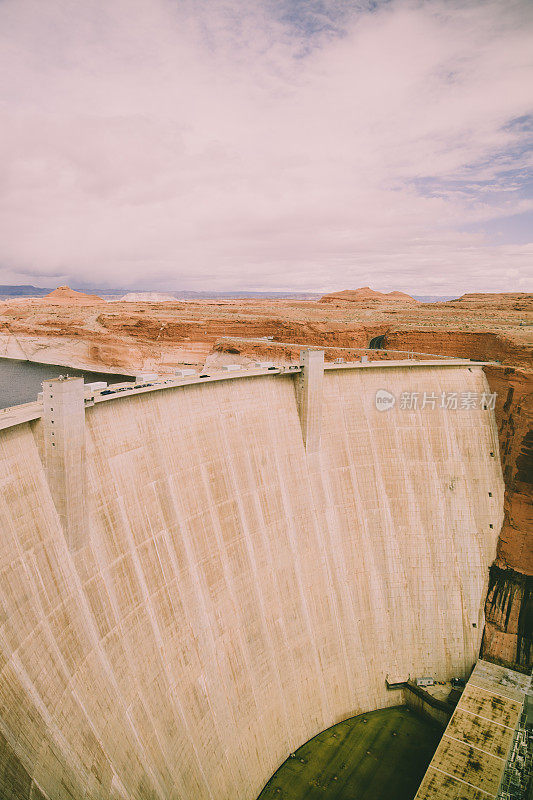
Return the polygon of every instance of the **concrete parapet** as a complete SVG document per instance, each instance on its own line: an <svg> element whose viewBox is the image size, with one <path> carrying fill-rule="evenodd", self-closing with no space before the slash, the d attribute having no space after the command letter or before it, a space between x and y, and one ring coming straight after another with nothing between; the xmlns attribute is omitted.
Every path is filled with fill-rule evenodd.
<svg viewBox="0 0 533 800"><path fill-rule="evenodd" d="M322 402L324 367L324 350L317 350L307 349L300 352L301 372L296 383L296 393L297 403L305 449L307 453L314 453L319 451L322 416Z"/></svg>
<svg viewBox="0 0 533 800"><path fill-rule="evenodd" d="M70 550L78 550L83 544L86 524L85 515L86 469L84 389L83 378L61 378L43 382L43 422L45 465L49 487Z"/></svg>

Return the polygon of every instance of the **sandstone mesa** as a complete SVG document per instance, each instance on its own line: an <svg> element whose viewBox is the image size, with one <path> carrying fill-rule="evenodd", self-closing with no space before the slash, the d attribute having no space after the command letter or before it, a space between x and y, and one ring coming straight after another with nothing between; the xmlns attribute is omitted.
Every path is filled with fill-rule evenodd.
<svg viewBox="0 0 533 800"><path fill-rule="evenodd" d="M369 286L353 290L345 290L324 295L319 301L322 303L369 303L385 303L388 301L398 303L418 304L419 301L405 293L397 291L392 291L387 293L383 293L373 290Z"/></svg>
<svg viewBox="0 0 533 800"><path fill-rule="evenodd" d="M106 301L98 296L76 291L67 286L62 286L57 288L42 298L37 301L44 304L77 305L92 305L105 303Z"/></svg>

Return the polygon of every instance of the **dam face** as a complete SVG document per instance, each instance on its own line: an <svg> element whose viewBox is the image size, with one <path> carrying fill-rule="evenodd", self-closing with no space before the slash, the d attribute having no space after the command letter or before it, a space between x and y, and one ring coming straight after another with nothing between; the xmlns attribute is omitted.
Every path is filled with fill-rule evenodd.
<svg viewBox="0 0 533 800"><path fill-rule="evenodd" d="M503 512L503 487L493 413L489 408L440 408L441 393L489 392L481 368L460 363L427 366L380 362L378 367L324 370L319 415L310 393L305 420L319 420L320 431L308 430L311 447L304 446L300 374L268 374L172 387L85 405L83 457L71 454L69 442L79 451L79 435L63 427L62 457L50 454L51 412L0 431L0 794L5 799L253 800L287 756L311 737L347 717L401 702L400 692L386 689L386 677L404 681L408 675L466 676L477 657L483 628L482 609ZM438 401L422 410L401 407L402 392L433 393ZM79 471L83 497L67 482L67 497L58 498L61 469ZM376 391L391 391L399 400L386 412L375 408ZM83 502L84 525L79 525L77 501Z"/></svg>

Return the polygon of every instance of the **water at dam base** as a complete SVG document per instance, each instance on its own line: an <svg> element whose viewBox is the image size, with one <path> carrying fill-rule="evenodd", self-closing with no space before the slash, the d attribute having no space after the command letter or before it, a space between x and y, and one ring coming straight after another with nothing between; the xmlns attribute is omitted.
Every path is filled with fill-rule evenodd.
<svg viewBox="0 0 533 800"><path fill-rule="evenodd" d="M132 380L132 376L121 374L110 374L77 369L65 366L4 358L0 358L0 409L25 403L35 401L38 394L42 390L41 385L43 380L64 375L83 377L86 382L105 381L109 383L115 383Z"/></svg>
<svg viewBox="0 0 533 800"><path fill-rule="evenodd" d="M293 753L269 781L257 800L392 800L412 800L442 736L443 729L440 725L414 713L404 705L375 711L346 720L322 732Z"/></svg>

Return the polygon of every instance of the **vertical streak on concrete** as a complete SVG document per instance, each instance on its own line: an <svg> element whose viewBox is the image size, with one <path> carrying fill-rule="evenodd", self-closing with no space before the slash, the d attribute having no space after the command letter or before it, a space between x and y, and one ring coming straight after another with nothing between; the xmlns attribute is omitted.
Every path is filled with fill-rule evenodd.
<svg viewBox="0 0 533 800"><path fill-rule="evenodd" d="M324 362L324 351L307 349L300 352L300 362L302 369L296 385L296 396L304 444L307 454L319 452L322 418L322 405Z"/></svg>
<svg viewBox="0 0 533 800"><path fill-rule="evenodd" d="M84 387L83 378L68 378L43 381L43 399L44 411L43 415L45 452L45 467L49 486L69 549L76 551L84 545L86 524L85 513L86 470Z"/></svg>

